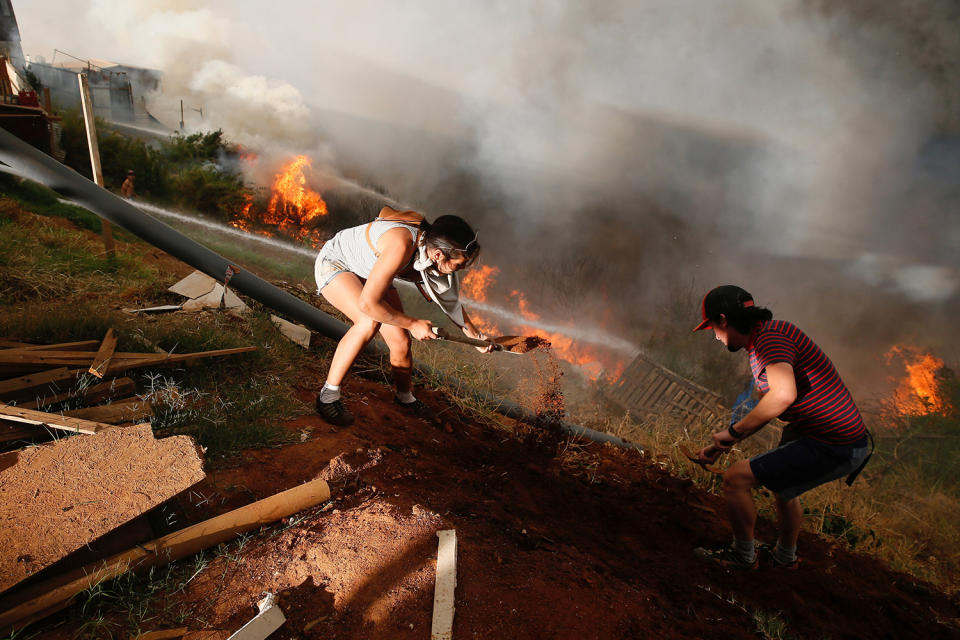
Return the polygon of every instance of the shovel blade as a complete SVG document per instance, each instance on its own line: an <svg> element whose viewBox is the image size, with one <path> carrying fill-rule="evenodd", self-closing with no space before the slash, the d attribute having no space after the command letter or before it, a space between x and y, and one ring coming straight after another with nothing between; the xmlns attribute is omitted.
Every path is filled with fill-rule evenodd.
<svg viewBox="0 0 960 640"><path fill-rule="evenodd" d="M492 342L500 346L502 350L520 354L527 353L539 348L546 348L550 347L550 342L538 336L503 336L492 339Z"/></svg>

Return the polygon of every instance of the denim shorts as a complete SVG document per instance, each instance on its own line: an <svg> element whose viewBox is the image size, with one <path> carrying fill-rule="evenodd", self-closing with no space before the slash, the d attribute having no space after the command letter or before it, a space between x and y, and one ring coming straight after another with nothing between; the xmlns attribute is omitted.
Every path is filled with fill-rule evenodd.
<svg viewBox="0 0 960 640"><path fill-rule="evenodd" d="M750 468L757 481L784 500L792 499L815 487L848 475L859 467L869 453L865 436L862 446L859 442L852 445L833 445L820 442L804 436L800 436L766 453L760 454L750 459Z"/></svg>
<svg viewBox="0 0 960 640"><path fill-rule="evenodd" d="M318 289L318 295L339 273L349 272L350 270L344 263L337 259L328 258L321 252L315 262L315 278Z"/></svg>

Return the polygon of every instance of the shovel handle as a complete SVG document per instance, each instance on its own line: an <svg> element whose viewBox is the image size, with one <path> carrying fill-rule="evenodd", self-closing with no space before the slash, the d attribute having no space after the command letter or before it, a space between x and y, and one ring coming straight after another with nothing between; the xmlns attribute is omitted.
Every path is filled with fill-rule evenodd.
<svg viewBox="0 0 960 640"><path fill-rule="evenodd" d="M476 339L461 335L452 333L442 327L433 327L433 332L441 339L470 345L478 347L492 347L496 351L504 349L501 345L488 341Z"/></svg>

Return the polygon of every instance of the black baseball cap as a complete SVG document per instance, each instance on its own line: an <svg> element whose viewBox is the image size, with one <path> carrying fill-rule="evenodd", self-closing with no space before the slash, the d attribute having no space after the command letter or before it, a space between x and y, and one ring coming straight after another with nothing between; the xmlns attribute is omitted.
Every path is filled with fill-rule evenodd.
<svg viewBox="0 0 960 640"><path fill-rule="evenodd" d="M711 290L704 297L702 303L702 321L695 327L693 331L703 330L712 327L711 318L717 318L722 314L729 318L741 309L754 306L754 301L752 295L740 287L733 285L722 285Z"/></svg>

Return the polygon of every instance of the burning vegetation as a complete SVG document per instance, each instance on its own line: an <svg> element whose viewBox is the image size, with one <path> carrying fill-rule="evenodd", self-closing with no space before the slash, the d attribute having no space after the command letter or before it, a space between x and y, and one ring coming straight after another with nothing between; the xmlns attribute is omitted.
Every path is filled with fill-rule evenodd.
<svg viewBox="0 0 960 640"><path fill-rule="evenodd" d="M591 380L597 380L602 375L610 379L618 378L626 364L618 357L605 350L588 346L563 333L548 331L538 326L542 317L531 309L526 294L518 289L514 289L505 300L517 311L520 321L510 326L505 326L490 319L489 315L479 315L475 310L470 314L474 322L484 333L496 335L517 331L526 335L525 342L507 348L512 351L523 353L541 347L550 347L557 356L579 367ZM500 271L497 267L482 265L469 270L463 282L463 290L467 297L477 302L488 303L491 290Z"/></svg>
<svg viewBox="0 0 960 640"><path fill-rule="evenodd" d="M299 155L281 168L275 177L265 206L259 206L253 197L248 196L246 204L237 214L230 224L236 228L269 236L282 235L299 242L305 242L316 248L321 247L325 239L317 227L318 220L328 214L327 205L320 194L310 189L308 176L313 164L307 156Z"/></svg>
<svg viewBox="0 0 960 640"><path fill-rule="evenodd" d="M946 415L953 410L950 400L944 392L942 382L949 372L942 360L916 347L902 346L898 345L890 349L884 356L888 367L897 361L902 362L906 375L900 379L889 402L891 408L898 416L918 416L934 414Z"/></svg>

